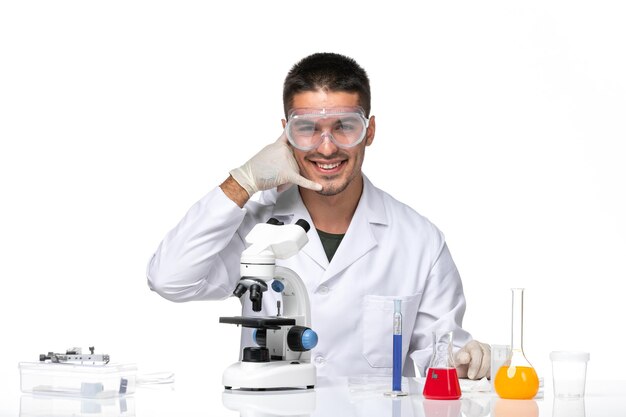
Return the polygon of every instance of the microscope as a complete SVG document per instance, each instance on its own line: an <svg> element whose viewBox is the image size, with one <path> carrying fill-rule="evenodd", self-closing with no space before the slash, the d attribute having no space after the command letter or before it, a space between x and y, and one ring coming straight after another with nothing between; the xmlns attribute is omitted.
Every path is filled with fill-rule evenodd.
<svg viewBox="0 0 626 417"><path fill-rule="evenodd" d="M263 292L270 290L282 294L282 301L277 301L277 316L220 317L220 323L234 324L253 329L253 338L257 345L245 347L240 361L230 366L224 371L222 381L227 391L235 387L244 390L271 390L305 388L309 389L314 388L316 381L316 368L311 362L310 350L317 345L317 335L310 327L310 307L308 293L303 281L293 270L275 265L275 259L286 259L298 253L308 241L307 233L311 226L302 218L291 224L285 224L272 218L266 223L257 224L246 237L249 247L242 252L240 264L240 279L232 295L240 298L248 292L253 312L261 312Z"/></svg>

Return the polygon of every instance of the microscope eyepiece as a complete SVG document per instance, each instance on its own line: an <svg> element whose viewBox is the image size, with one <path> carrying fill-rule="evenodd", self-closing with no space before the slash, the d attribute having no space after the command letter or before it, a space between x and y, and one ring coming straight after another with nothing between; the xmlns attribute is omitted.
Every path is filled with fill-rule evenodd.
<svg viewBox="0 0 626 417"><path fill-rule="evenodd" d="M254 300L258 298L262 296L261 295L260 286L257 284L253 284L249 286L250 294L250 299L253 300Z"/></svg>
<svg viewBox="0 0 626 417"><path fill-rule="evenodd" d="M247 291L247 289L243 284L239 283L238 283L234 291L233 290L233 295L239 298Z"/></svg>
<svg viewBox="0 0 626 417"><path fill-rule="evenodd" d="M302 227L303 228L305 232L308 232L310 230L310 226L308 222L307 221L303 219L298 219L295 224Z"/></svg>
<svg viewBox="0 0 626 417"><path fill-rule="evenodd" d="M253 311L257 312L261 311L262 307L262 293L261 286L257 284L253 284L249 287L250 293L250 300L252 304Z"/></svg>

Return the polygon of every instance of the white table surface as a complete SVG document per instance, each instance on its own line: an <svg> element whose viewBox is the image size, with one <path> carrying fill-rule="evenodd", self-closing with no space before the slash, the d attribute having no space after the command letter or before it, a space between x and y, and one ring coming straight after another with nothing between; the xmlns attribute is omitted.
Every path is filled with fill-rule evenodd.
<svg viewBox="0 0 626 417"><path fill-rule="evenodd" d="M383 396L385 388L378 384L367 384L357 385L345 379L319 379L315 390L304 391L253 393L229 392L221 389L219 375L214 378L207 377L203 382L181 377L172 385L138 387L134 395L110 400L84 400L26 394L19 391L19 378L0 378L2 389L0 393L0 416L39 417L81 416L104 417L212 416L313 416L440 417L480 417L484 416L513 417L519 416L528 417L540 416L565 417L626 417L626 381L587 381L587 391L583 400L560 400L553 397L549 383L536 399L524 401L499 399L495 394L487 392L465 392L459 401L428 401L421 396L419 382L412 379L403 380L403 387L410 392L409 396L396 399Z"/></svg>

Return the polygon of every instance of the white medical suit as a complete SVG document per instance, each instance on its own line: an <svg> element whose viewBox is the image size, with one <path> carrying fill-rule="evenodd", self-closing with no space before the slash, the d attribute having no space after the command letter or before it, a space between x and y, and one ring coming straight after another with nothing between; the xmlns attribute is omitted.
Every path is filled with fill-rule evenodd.
<svg viewBox="0 0 626 417"><path fill-rule="evenodd" d="M231 295L240 277L240 255L246 246L244 238L257 223L262 223L273 217L288 224L303 217L312 227L308 233L309 241L297 256L284 260L277 260L276 264L292 269L302 278L308 289L311 303L311 326L319 336L319 343L311 352L312 361L317 367L318 375L331 376L390 374L392 366L393 299L402 299L404 376L414 376L414 364L424 376L432 351L432 331L454 330L454 346L461 347L471 340L471 336L461 328L465 302L461 280L441 232L425 218L376 187L364 176L364 190L349 227L331 262L327 258L310 216L302 201L297 187L293 186L281 194L274 190L260 192L241 209L217 187L195 204L177 226L167 234L148 266L148 280L150 288L169 300L177 301L225 299ZM270 290L263 293L263 315L276 315L276 295ZM243 298L243 315L254 315L246 292ZM254 345L244 333L242 340L243 346Z"/></svg>

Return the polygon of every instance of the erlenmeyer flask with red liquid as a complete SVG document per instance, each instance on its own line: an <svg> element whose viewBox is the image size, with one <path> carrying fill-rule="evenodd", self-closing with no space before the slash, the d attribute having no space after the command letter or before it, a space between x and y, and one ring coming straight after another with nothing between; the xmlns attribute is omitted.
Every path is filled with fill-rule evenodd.
<svg viewBox="0 0 626 417"><path fill-rule="evenodd" d="M461 390L455 365L452 352L453 344L453 330L447 332L438 334L433 331L433 352L427 374L423 392L424 397L428 399L441 400L455 400L461 398Z"/></svg>

